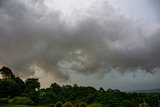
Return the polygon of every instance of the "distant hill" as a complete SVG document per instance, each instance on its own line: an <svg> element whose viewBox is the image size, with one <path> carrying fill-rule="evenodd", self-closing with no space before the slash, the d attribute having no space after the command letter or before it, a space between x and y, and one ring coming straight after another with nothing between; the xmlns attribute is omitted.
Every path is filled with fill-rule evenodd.
<svg viewBox="0 0 160 107"><path fill-rule="evenodd" d="M128 91L131 92L144 93L153 93L157 94L155 93L160 94L160 88L158 89L150 89L144 90L140 90Z"/></svg>
<svg viewBox="0 0 160 107"><path fill-rule="evenodd" d="M151 89L147 90L140 90L136 92L140 93L160 93L160 89Z"/></svg>

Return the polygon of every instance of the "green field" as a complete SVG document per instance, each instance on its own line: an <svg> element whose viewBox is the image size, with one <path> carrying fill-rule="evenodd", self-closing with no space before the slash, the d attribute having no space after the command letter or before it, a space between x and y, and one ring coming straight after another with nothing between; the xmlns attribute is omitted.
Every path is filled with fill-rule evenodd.
<svg viewBox="0 0 160 107"><path fill-rule="evenodd" d="M50 107L48 106L34 106L22 105L0 105L0 107Z"/></svg>

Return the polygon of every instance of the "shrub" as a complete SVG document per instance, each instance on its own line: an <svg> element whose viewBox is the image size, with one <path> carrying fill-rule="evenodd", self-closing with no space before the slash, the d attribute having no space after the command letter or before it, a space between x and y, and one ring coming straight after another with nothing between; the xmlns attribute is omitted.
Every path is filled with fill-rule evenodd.
<svg viewBox="0 0 160 107"><path fill-rule="evenodd" d="M72 104L69 102L65 102L67 103L63 104L63 107L72 107Z"/></svg>
<svg viewBox="0 0 160 107"><path fill-rule="evenodd" d="M55 107L54 104L51 104L50 107Z"/></svg>
<svg viewBox="0 0 160 107"><path fill-rule="evenodd" d="M77 103L73 106L76 107L80 107L79 104L80 103Z"/></svg>
<svg viewBox="0 0 160 107"><path fill-rule="evenodd" d="M91 104L90 107L102 107L102 105L98 103L94 103L96 104Z"/></svg>
<svg viewBox="0 0 160 107"><path fill-rule="evenodd" d="M83 102L79 104L79 107L87 107L86 104L87 103L83 103Z"/></svg>
<svg viewBox="0 0 160 107"><path fill-rule="evenodd" d="M144 104L140 104L140 107L148 107L150 106L146 103L142 103Z"/></svg>
<svg viewBox="0 0 160 107"><path fill-rule="evenodd" d="M4 98L0 99L0 104L8 104L10 99L8 98Z"/></svg>
<svg viewBox="0 0 160 107"><path fill-rule="evenodd" d="M55 105L55 107L62 107L63 103L59 101L59 103L58 101Z"/></svg>
<svg viewBox="0 0 160 107"><path fill-rule="evenodd" d="M32 105L33 103L31 99L24 97L17 97L13 98L10 102L12 104L17 104L28 105Z"/></svg>

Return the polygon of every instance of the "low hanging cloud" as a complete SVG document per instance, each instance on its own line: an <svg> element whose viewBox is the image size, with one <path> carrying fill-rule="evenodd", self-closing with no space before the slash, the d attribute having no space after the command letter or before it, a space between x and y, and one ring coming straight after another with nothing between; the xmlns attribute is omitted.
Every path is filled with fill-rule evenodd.
<svg viewBox="0 0 160 107"><path fill-rule="evenodd" d="M28 77L38 72L34 70L44 71L46 74L53 75L55 79L65 80L69 80L71 72L76 72L84 74L90 74L97 73L102 75L109 72L113 69L118 69L119 72L125 72L129 71L134 72L139 69L152 73L159 72L160 62L160 45L159 47L160 39L160 29L158 28L146 27L146 25L134 20L125 18L126 17L118 13L119 12L106 1L93 3L88 9L80 10L74 10L72 14L76 13L78 19L67 19L64 17L62 12L56 9L51 11L45 4L45 0L39 0L33 1L29 0L25 1L15 0L0 0L0 64L8 66L12 68L17 75L21 75L24 77ZM68 22L74 22L74 26L73 23Z"/></svg>

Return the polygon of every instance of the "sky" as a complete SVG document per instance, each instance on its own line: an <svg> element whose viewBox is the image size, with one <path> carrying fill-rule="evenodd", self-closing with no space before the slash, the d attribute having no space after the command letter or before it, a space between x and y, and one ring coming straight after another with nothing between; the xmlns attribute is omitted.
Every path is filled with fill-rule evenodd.
<svg viewBox="0 0 160 107"><path fill-rule="evenodd" d="M8 66L16 75L21 77L24 79L33 77L38 78L41 84L41 87L48 87L52 83L56 82L61 85L66 84L76 84L86 86L92 86L96 88L102 87L106 89L110 88L115 89L119 89L123 91L135 90L152 89L160 88L160 42L160 0L0 0L0 66Z"/></svg>

